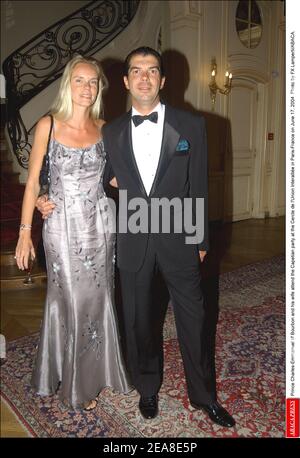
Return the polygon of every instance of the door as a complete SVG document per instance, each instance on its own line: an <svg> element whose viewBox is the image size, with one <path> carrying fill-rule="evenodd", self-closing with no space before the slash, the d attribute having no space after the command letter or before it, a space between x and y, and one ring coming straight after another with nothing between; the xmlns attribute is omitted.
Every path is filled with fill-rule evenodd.
<svg viewBox="0 0 300 458"><path fill-rule="evenodd" d="M230 122L228 123L227 142L225 168L225 190L224 217L225 221L237 221L251 218L253 213L254 185L254 163L256 155L256 124L258 115L257 110L257 87L253 82L237 79L229 96L228 103L228 118Z"/></svg>

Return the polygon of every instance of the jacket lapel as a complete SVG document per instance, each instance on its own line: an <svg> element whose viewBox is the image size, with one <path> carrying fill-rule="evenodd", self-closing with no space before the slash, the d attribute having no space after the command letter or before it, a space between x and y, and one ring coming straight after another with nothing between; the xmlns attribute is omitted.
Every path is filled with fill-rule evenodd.
<svg viewBox="0 0 300 458"><path fill-rule="evenodd" d="M159 161L156 173L152 186L150 193L150 197L154 193L162 179L167 169L175 151L180 138L180 134L177 129L177 122L173 112L171 108L167 105L165 105L165 118L164 123L163 136Z"/></svg>
<svg viewBox="0 0 300 458"><path fill-rule="evenodd" d="M122 153L122 158L126 164L127 168L133 177L133 181L137 183L142 193L148 196L145 189L138 169L133 150L132 141L132 134L131 129L132 131L131 120L131 110L125 114L123 123L120 127L119 144L119 149Z"/></svg>
<svg viewBox="0 0 300 458"><path fill-rule="evenodd" d="M156 173L149 196L147 194L145 189L138 169L133 150L132 142L131 121L131 110L124 116L122 124L119 126L120 130L120 134L118 138L118 145L119 149L122 153L122 157L134 180L138 185L142 193L147 197L151 197L154 193L162 179L167 169L175 151L180 138L177 120L171 107L165 104L165 116L163 134L160 156Z"/></svg>

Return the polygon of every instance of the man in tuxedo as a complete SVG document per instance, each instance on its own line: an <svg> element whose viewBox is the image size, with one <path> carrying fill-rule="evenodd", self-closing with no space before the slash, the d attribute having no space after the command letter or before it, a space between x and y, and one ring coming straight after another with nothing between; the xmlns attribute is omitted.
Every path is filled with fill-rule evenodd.
<svg viewBox="0 0 300 458"><path fill-rule="evenodd" d="M133 382L140 395L139 407L142 415L150 420L158 414L158 395L163 375L163 348L159 334L162 328L157 321L161 315L158 304L151 301L151 285L157 267L164 277L170 294L175 316L178 339L183 360L190 402L194 408L206 411L214 422L227 427L235 426L234 418L216 401L216 390L215 371L203 338L204 300L200 285L199 263L203 261L208 249L207 175L207 151L204 119L171 107L160 102L159 92L165 84L161 55L152 48L142 47L131 52L125 60L124 83L131 96L132 110L103 127L103 138L107 155L106 180L116 177L120 194L125 192L128 202L146 202L147 230L141 223L142 231L130 230L129 224L124 228L134 213L134 205L129 205L126 212L121 212L121 202L119 212L119 229L117 237L117 261L121 280L128 366ZM170 231L164 233L161 222L157 221L157 213L151 211L160 199L170 202L175 198L183 203L187 197L192 201L193 217L199 226L196 198L204 203L200 222L203 228L202 240L187 244L187 232L176 232L176 225L183 216L183 209L171 209L169 215Z"/></svg>
<svg viewBox="0 0 300 458"><path fill-rule="evenodd" d="M117 240L117 263L120 274L123 304L123 313L126 342L127 365L134 385L140 394L139 409L145 419L155 418L158 413L158 395L163 377L163 352L161 335L162 329L160 304L152 302L151 289L154 276L159 268L168 288L174 312L178 338L184 366L190 403L194 408L204 410L215 423L227 427L235 426L235 419L217 402L215 372L210 350L205 343L203 326L205 317L204 300L200 284L200 264L205 258L208 246L207 175L207 149L204 119L161 103L159 93L165 83L162 61L160 54L152 48L142 47L131 52L126 58L124 68L124 83L131 96L132 106L130 111L103 127L103 136L107 159L104 182L108 183L115 176L120 195ZM196 234L191 241L190 232L184 227L182 231L178 230L178 222L184 219L184 202L189 200ZM141 214L140 231L134 213L138 202L145 209ZM54 208L49 204L40 202L38 207L45 216ZM170 214L158 218L161 213L153 211L159 200L162 204L162 213L168 208ZM121 201L125 197L128 204L125 212ZM170 230L164 230L163 225L167 222ZM196 226L202 226L200 237ZM175 200L183 205L172 206ZM203 202L199 207L197 201Z"/></svg>

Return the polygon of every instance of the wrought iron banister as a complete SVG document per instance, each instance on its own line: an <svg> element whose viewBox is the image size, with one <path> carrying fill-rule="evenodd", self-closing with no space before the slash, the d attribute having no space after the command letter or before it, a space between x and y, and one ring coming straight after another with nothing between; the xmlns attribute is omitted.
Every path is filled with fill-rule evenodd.
<svg viewBox="0 0 300 458"><path fill-rule="evenodd" d="M27 168L31 147L29 140L28 133L20 114L20 110L26 103L61 76L67 62L74 53L79 53L85 56L92 56L104 47L126 28L135 15L139 4L139 0L102 0L98 1L92 1L80 9L57 22L33 38L5 59L2 70L6 80L7 106L7 126L10 139L19 163L22 167Z"/></svg>

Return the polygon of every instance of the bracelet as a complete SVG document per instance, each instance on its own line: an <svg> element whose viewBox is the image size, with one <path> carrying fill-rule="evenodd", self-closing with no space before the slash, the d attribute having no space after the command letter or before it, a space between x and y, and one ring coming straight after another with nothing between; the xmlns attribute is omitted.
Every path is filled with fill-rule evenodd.
<svg viewBox="0 0 300 458"><path fill-rule="evenodd" d="M28 224L20 224L20 230L31 230L32 226Z"/></svg>

